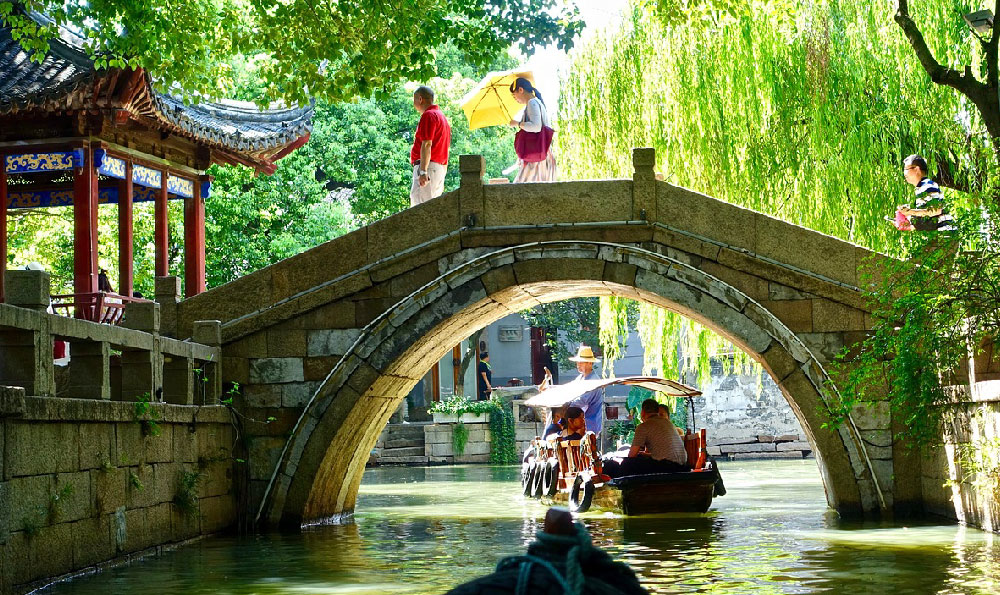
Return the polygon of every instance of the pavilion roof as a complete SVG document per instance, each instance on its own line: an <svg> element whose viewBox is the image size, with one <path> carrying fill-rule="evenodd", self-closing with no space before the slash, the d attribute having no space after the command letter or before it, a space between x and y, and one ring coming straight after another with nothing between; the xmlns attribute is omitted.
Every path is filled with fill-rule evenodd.
<svg viewBox="0 0 1000 595"><path fill-rule="evenodd" d="M212 161L244 163L268 172L273 171L275 161L300 144L311 130L313 106L261 110L251 103L229 101L186 104L182 99L154 90L151 77L144 70L96 69L83 47L83 39L65 27L60 30L60 38L50 41L50 51L41 63L34 62L12 37L10 28L0 28L0 119L30 113L106 110L127 112L129 118L150 129L180 136L212 149Z"/></svg>

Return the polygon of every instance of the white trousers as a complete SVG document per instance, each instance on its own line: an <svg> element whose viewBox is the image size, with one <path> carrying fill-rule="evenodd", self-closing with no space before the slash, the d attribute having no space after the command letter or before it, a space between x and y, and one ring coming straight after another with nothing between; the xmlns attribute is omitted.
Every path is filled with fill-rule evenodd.
<svg viewBox="0 0 1000 595"><path fill-rule="evenodd" d="M435 162L430 162L427 172L429 179L427 183L423 186L419 186L419 175L418 177L419 164L413 166L413 172L410 196L410 205L413 206L426 202L442 194L444 189L444 183L447 170L447 165L440 164Z"/></svg>

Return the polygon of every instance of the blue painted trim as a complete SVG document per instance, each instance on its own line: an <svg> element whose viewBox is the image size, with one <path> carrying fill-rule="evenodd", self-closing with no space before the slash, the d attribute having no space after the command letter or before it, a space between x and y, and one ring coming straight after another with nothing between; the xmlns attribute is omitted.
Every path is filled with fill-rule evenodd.
<svg viewBox="0 0 1000 595"><path fill-rule="evenodd" d="M26 153L6 155L3 160L6 173L11 174L19 174L58 171L70 170L78 167L82 167L84 155L83 149L77 149L73 151L38 153Z"/></svg>
<svg viewBox="0 0 1000 595"><path fill-rule="evenodd" d="M200 195L203 200L208 198L210 196L212 183L209 181L203 181L201 184L201 193Z"/></svg>
<svg viewBox="0 0 1000 595"><path fill-rule="evenodd" d="M54 190L53 191L31 192L23 192L13 191L8 194L8 209L24 209L50 207L71 206L73 199L73 190ZM133 202L153 202L158 194L157 189L141 187L133 187ZM99 204L117 204L119 197L117 188L100 188L99 193ZM185 198L168 193L168 199L176 200Z"/></svg>
<svg viewBox="0 0 1000 595"><path fill-rule="evenodd" d="M108 155L105 149L99 149L94 152L96 158L94 158L98 173L110 177L120 179L125 179L126 167L126 161L122 159Z"/></svg>

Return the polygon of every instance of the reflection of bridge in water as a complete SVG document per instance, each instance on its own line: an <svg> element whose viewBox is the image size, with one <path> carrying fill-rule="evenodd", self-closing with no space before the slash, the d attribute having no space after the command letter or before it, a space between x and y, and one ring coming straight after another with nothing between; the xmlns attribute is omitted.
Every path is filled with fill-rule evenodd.
<svg viewBox="0 0 1000 595"><path fill-rule="evenodd" d="M392 413L419 378L459 340L503 316L543 303L581 296L616 295L653 303L693 318L743 348L765 367L786 396L817 454L830 505L844 513L884 511L919 502L919 465L891 447L872 449L863 437L888 432L888 415L857 417L836 430L823 429L825 366L842 346L863 337L869 319L858 288L860 263L872 253L858 246L656 180L652 149L635 150L633 179L491 186L482 184L482 159L477 156L461 156L461 188L177 305L176 317L182 337L196 320L222 318L225 379L241 383L246 409L277 416L280 421L251 438L251 493L265 523L296 524L351 513L368 453Z"/></svg>

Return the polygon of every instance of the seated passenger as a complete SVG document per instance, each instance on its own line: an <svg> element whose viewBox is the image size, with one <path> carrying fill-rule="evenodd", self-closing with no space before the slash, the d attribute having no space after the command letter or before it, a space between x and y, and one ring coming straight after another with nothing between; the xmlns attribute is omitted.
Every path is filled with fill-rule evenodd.
<svg viewBox="0 0 1000 595"><path fill-rule="evenodd" d="M565 409L563 424L564 428L559 436L560 440L581 440L587 431L583 408L572 406Z"/></svg>
<svg viewBox="0 0 1000 595"><path fill-rule="evenodd" d="M550 440L557 438L559 433L563 430L562 422L563 420L564 408L560 407L550 409L549 416L549 421L542 435L543 439Z"/></svg>
<svg viewBox="0 0 1000 595"><path fill-rule="evenodd" d="M642 474L681 471L686 471L690 469L687 464L687 455L683 441L670 420L659 416L659 404L653 399L646 399L641 405L641 415L642 423L636 428L634 438L627 457L620 461L613 459L606 460L604 464L604 473L612 477ZM648 449L648 456L639 452L644 448Z"/></svg>

